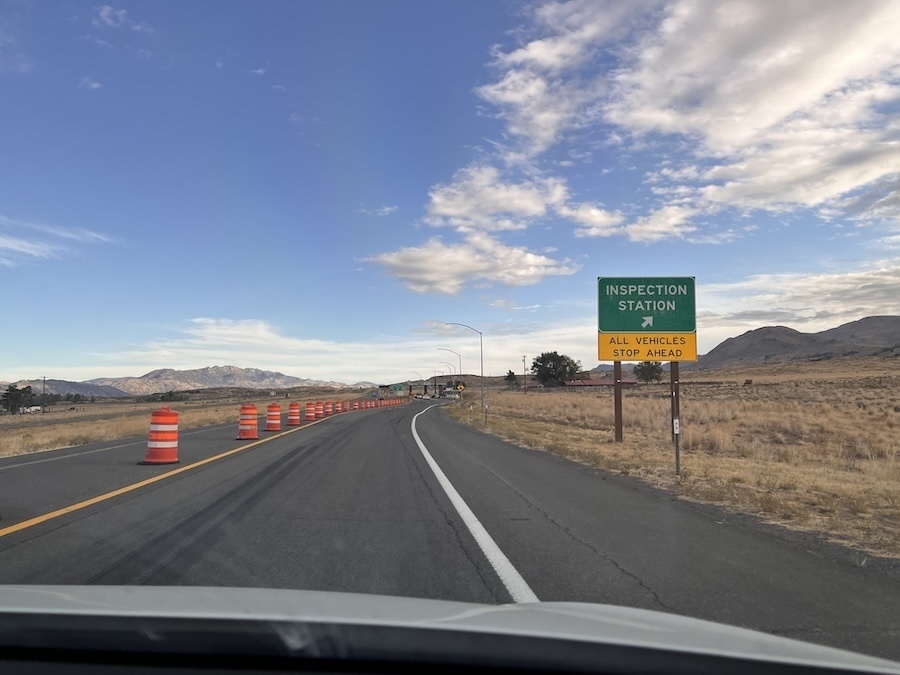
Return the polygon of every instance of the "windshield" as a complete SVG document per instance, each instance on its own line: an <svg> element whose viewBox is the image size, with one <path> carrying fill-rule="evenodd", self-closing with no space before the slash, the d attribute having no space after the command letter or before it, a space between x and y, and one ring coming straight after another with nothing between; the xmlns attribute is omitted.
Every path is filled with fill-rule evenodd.
<svg viewBox="0 0 900 675"><path fill-rule="evenodd" d="M655 610L900 660L900 394L899 156L900 4L888 2L458 2L127 2L0 0L0 261L5 341L0 360L0 584L228 587L340 592L490 604L566 601Z"/></svg>

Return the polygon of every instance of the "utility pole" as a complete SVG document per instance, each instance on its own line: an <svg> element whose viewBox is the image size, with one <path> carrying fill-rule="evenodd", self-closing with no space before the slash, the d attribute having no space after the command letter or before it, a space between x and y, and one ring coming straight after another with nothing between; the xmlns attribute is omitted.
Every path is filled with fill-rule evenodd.
<svg viewBox="0 0 900 675"><path fill-rule="evenodd" d="M45 411L46 401L46 376L43 377L41 404L41 409L42 415Z"/></svg>

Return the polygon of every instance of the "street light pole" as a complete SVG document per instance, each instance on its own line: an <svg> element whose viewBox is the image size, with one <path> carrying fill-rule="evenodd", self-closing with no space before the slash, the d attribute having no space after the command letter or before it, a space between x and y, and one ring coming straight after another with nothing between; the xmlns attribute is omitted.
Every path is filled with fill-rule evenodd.
<svg viewBox="0 0 900 675"><path fill-rule="evenodd" d="M487 423L487 409L485 406L484 381L483 356L483 336L482 332L466 324L454 322L445 322L445 325L454 325L461 326L473 331L479 335L480 350L481 386L481 405L483 410L485 426Z"/></svg>
<svg viewBox="0 0 900 675"><path fill-rule="evenodd" d="M455 376L456 372L456 366L448 362L439 362L443 365L448 365L451 369L451 375Z"/></svg>
<svg viewBox="0 0 900 675"><path fill-rule="evenodd" d="M524 394L527 394L527 379L526 360L527 356L523 354L523 378Z"/></svg>
<svg viewBox="0 0 900 675"><path fill-rule="evenodd" d="M458 374L460 378L463 372L461 362L461 355L455 351L445 348L438 348L439 351L447 351L453 354L457 355L459 361Z"/></svg>
<svg viewBox="0 0 900 675"><path fill-rule="evenodd" d="M416 371L408 371L410 372L417 375L419 378L423 383L423 388L424 386L424 379L421 374ZM423 396L424 394L424 389L423 391Z"/></svg>

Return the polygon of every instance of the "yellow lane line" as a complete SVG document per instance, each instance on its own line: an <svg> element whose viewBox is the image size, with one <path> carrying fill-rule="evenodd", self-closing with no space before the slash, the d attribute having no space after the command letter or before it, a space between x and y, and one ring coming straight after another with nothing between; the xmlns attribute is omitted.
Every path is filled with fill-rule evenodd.
<svg viewBox="0 0 900 675"><path fill-rule="evenodd" d="M302 430L331 418L331 417L313 421L303 426L287 430L276 435L265 438L173 470L71 505L0 529L0 538L17 532L113 498L208 464L271 441L297 431Z"/></svg>

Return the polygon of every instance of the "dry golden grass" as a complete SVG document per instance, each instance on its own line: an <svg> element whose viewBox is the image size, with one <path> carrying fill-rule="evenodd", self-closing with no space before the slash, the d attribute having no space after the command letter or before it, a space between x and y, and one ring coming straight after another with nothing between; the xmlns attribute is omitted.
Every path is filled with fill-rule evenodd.
<svg viewBox="0 0 900 675"><path fill-rule="evenodd" d="M588 464L639 477L690 498L731 507L789 527L826 533L832 540L884 556L900 557L900 373L850 377L842 375L826 379L809 376L792 378L780 372L769 376L780 379L767 384L744 386L733 381L713 385L682 383L682 477L674 475L674 447L671 439L669 386L649 385L624 390L624 443L614 443L613 391L518 393L490 391L487 400L490 412L487 430L521 445L550 451ZM471 402L452 406L454 417L481 427L481 419ZM705 373L706 380L719 379L720 373Z"/></svg>
<svg viewBox="0 0 900 675"><path fill-rule="evenodd" d="M148 433L151 411L166 405L179 412L179 426L181 430L222 423L233 422L237 425L240 404L253 403L258 407L260 414L264 414L267 406L273 402L278 403L286 414L289 402L296 401L318 400L341 401L360 398L359 392L334 392L326 396L303 396L275 399L268 397L211 403L174 402L170 403L132 403L112 402L84 405L85 410L56 415L3 416L6 426L0 426L0 457L36 452L142 435Z"/></svg>

